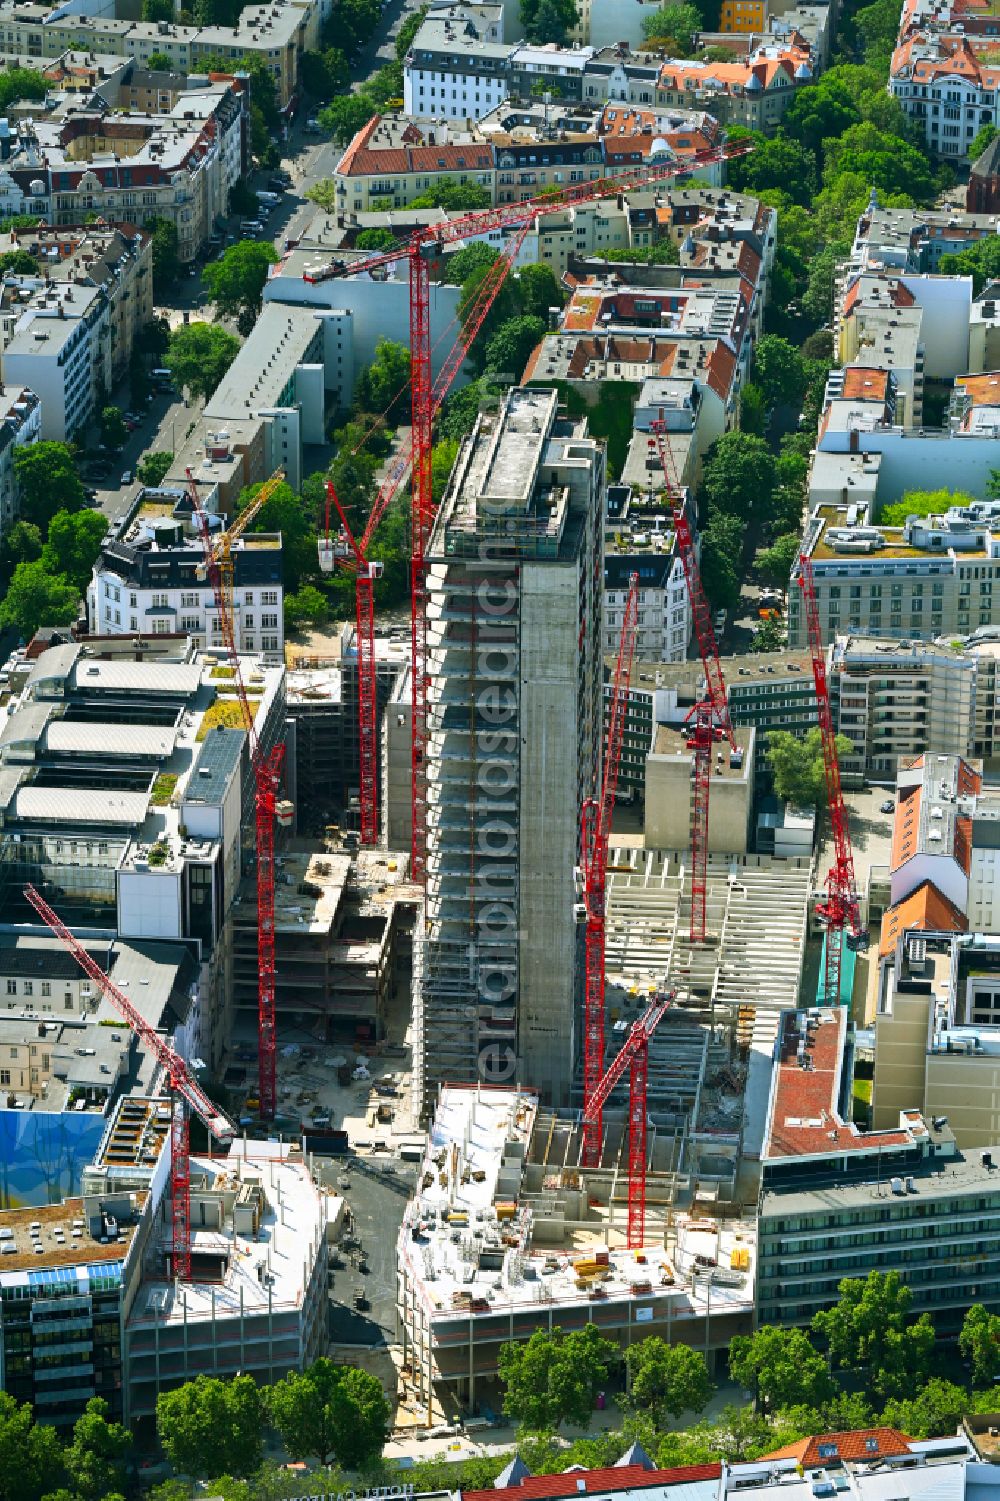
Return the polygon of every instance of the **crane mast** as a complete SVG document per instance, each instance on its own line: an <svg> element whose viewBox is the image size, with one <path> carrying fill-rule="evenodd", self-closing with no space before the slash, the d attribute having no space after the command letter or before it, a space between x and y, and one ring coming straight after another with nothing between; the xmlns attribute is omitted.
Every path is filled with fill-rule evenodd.
<svg viewBox="0 0 1000 1501"><path fill-rule="evenodd" d="M692 722L686 746L694 752L691 821L691 904L690 943L705 943L708 852L712 749L717 742L725 738L734 752L738 749L730 717L725 683L709 606L703 589L694 538L686 513L683 495L676 480L663 418L652 423L649 447L657 451L671 508L676 539L691 607L692 620L706 682L706 695L687 718Z"/></svg>
<svg viewBox="0 0 1000 1501"><path fill-rule="evenodd" d="M826 931L824 970L824 1000L827 1005L840 1005L843 946L845 930L854 947L863 948L868 937L861 920L846 806L844 802L831 708L825 655L811 558L804 552L799 555L798 583L802 594L817 703L817 715L821 737L827 802L834 847L834 861L827 875L825 896L816 908L816 914Z"/></svg>
<svg viewBox="0 0 1000 1501"><path fill-rule="evenodd" d="M157 1060L166 1075L171 1095L171 1194L173 1271L178 1280L191 1280L190 1218L190 1171L188 1106L197 1114L213 1139L227 1145L235 1135L235 1125L210 1099L191 1074L183 1059L149 1023L83 947L37 890L30 884L24 888L24 895L41 919L60 940L88 976Z"/></svg>
<svg viewBox="0 0 1000 1501"><path fill-rule="evenodd" d="M721 149L696 153L689 159L653 165L641 164L596 182L574 185L555 196L502 205L463 215L449 222L420 230L399 246L350 263L339 260L305 274L305 281L313 283L347 275L369 274L406 260L409 273L412 449L411 598L411 793L412 811L411 868L414 879L423 882L426 872L428 699L426 554L433 520L431 457L435 386L432 377L430 325L430 272L444 247L499 229L517 227L522 241L536 216L642 186L651 186L754 149L752 143L740 141ZM360 790L362 831L371 835L376 826L376 789L372 780L363 778ZM370 715L375 689L359 681L359 715ZM514 258L505 256L498 264L498 275L490 297L491 302ZM381 519L380 496L373 507L366 538L374 518ZM362 757L363 763L374 767L373 757ZM324 555L330 561L330 548L327 540ZM368 624L358 605L358 618Z"/></svg>
<svg viewBox="0 0 1000 1501"><path fill-rule="evenodd" d="M255 786L256 871L258 964L258 1096L261 1119L273 1120L277 1104L276 1051L275 868L275 823L278 793L284 772L285 747L281 740L266 754L258 739L254 714L245 689L229 594L227 599L226 575L221 555L229 556L228 546L213 539L193 475L188 470L189 490L201 534L206 570L214 592L222 637L233 671L233 678L248 739ZM270 494L284 476L280 472L264 488ZM260 508L258 494L251 503L255 515Z"/></svg>
<svg viewBox="0 0 1000 1501"><path fill-rule="evenodd" d="M657 992L645 1013L632 1026L626 1041L597 1084L583 1112L584 1131L587 1124L599 1119L604 1106L628 1069L629 1073L629 1154L627 1244L630 1249L641 1247L645 1239L648 1049L649 1041L675 997L676 991Z"/></svg>
<svg viewBox="0 0 1000 1501"><path fill-rule="evenodd" d="M584 1045L583 1097L586 1106L600 1082L604 1059L605 1022L606 891L608 846L614 809L638 617L638 574L631 574L623 616L613 682L600 796L586 798L582 809L581 846L586 916L585 945ZM596 1166L599 1160L602 1125L600 1108L584 1117L583 1160L585 1166Z"/></svg>

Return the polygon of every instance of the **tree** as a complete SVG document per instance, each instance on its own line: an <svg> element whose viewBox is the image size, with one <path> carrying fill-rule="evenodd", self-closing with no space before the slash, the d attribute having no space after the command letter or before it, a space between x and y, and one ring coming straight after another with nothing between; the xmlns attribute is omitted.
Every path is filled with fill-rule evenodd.
<svg viewBox="0 0 1000 1501"><path fill-rule="evenodd" d="M488 189L473 183L462 183L446 176L439 179L426 191L413 198L410 202L410 208L438 208L469 211L490 207L491 196Z"/></svg>
<svg viewBox="0 0 1000 1501"><path fill-rule="evenodd" d="M973 279L973 291L977 297L986 284L1000 276L1000 242L996 247L990 242L997 237L989 236L958 254L951 253L940 256L939 268L942 275L971 275Z"/></svg>
<svg viewBox="0 0 1000 1501"><path fill-rule="evenodd" d="M958 1429L962 1415L969 1411L969 1393L964 1388L944 1379L932 1377L909 1398L890 1399L883 1410L881 1424L891 1426L920 1439L954 1435Z"/></svg>
<svg viewBox="0 0 1000 1501"><path fill-rule="evenodd" d="M686 1411L701 1412L713 1390L704 1356L690 1346L682 1344L670 1345L655 1335L629 1347L625 1356L629 1379L628 1397L631 1405L649 1412L658 1426L665 1426L667 1416L678 1417Z"/></svg>
<svg viewBox="0 0 1000 1501"><path fill-rule="evenodd" d="M966 1311L959 1339L961 1353L971 1366L973 1382L978 1385L992 1383L1000 1367L1000 1316L987 1310L982 1304L974 1304Z"/></svg>
<svg viewBox="0 0 1000 1501"><path fill-rule="evenodd" d="M78 1496L84 1501L104 1501L113 1492L123 1493L126 1485L126 1460L132 1444L132 1435L122 1424L109 1421L110 1408L104 1399L95 1397L89 1400L83 1413L74 1426L72 1440L64 1451L64 1463Z"/></svg>
<svg viewBox="0 0 1000 1501"><path fill-rule="evenodd" d="M524 314L547 320L550 307L562 307L567 297L559 283L551 266L546 263L535 263L523 267L518 273L516 279L516 288Z"/></svg>
<svg viewBox="0 0 1000 1501"><path fill-rule="evenodd" d="M321 101L330 99L340 90L346 89L350 81L350 66L346 56L340 48L333 47L318 51L305 51L302 55L300 67L303 86L313 98Z"/></svg>
<svg viewBox="0 0 1000 1501"><path fill-rule="evenodd" d="M460 249L446 254L443 260L442 280L447 284L462 286L474 275L487 270L499 260L499 253L483 241L473 241Z"/></svg>
<svg viewBox="0 0 1000 1501"><path fill-rule="evenodd" d="M400 27L395 40L395 52L397 60L402 63L405 59L414 39L428 13L429 5L422 5L419 9L407 17Z"/></svg>
<svg viewBox="0 0 1000 1501"><path fill-rule="evenodd" d="M21 249L16 249L0 255L0 277L8 275L16 275L37 276L39 272L39 267L36 259L29 253Z"/></svg>
<svg viewBox="0 0 1000 1501"><path fill-rule="evenodd" d="M743 524L738 517L724 514L716 509L710 508L708 521L701 534L700 573L703 587L710 602L717 608L731 609L738 603L740 596L740 577L739 568L743 544Z"/></svg>
<svg viewBox="0 0 1000 1501"><path fill-rule="evenodd" d="M825 1339L833 1365L864 1372L869 1390L885 1398L911 1389L925 1378L935 1341L933 1325L926 1313L912 1323L908 1318L913 1294L896 1271L885 1273L873 1271L864 1279L842 1279L838 1286L840 1298L836 1306L816 1312L811 1326Z"/></svg>
<svg viewBox="0 0 1000 1501"><path fill-rule="evenodd" d="M286 628L293 630L304 624L317 625L324 623L329 617L330 611L329 599L314 585L304 585L295 594L286 594L284 598L284 611Z"/></svg>
<svg viewBox="0 0 1000 1501"><path fill-rule="evenodd" d="M588 1324L584 1329L564 1335L558 1326L550 1333L538 1329L527 1342L507 1342L500 1349L498 1370L505 1387L504 1412L528 1428L540 1432L554 1431L564 1421L586 1428L590 1422L597 1393L606 1382L612 1364L619 1356L617 1344L601 1336L594 1325Z"/></svg>
<svg viewBox="0 0 1000 1501"><path fill-rule="evenodd" d="M6 1391L0 1391L0 1501L36 1501L57 1487L63 1470L61 1447L55 1429L48 1425L35 1424L30 1405L26 1403L21 1406Z"/></svg>
<svg viewBox="0 0 1000 1501"><path fill-rule="evenodd" d="M373 362L359 374L355 390L355 405L358 410L378 414L386 413L391 426L409 420L410 351L405 344L383 338L378 341Z"/></svg>
<svg viewBox="0 0 1000 1501"><path fill-rule="evenodd" d="M1000 129L991 123L982 126L968 148L967 155L970 162L974 164L978 158L992 143L1000 133Z"/></svg>
<svg viewBox="0 0 1000 1501"><path fill-rule="evenodd" d="M692 4L676 1L665 4L652 14L642 20L643 37L648 42L669 44L672 50L676 50L683 55L689 54L693 49L695 37L702 27L702 17L697 8Z"/></svg>
<svg viewBox="0 0 1000 1501"><path fill-rule="evenodd" d="M533 316L522 316L505 322L490 338L485 351L487 369L497 374L504 373L515 384L519 382L526 363L532 351L544 337L547 325L541 318Z"/></svg>
<svg viewBox="0 0 1000 1501"><path fill-rule="evenodd" d="M121 409L114 405L107 405L102 410L99 418L102 440L105 446L111 448L120 448L127 438L128 432Z"/></svg>
<svg viewBox="0 0 1000 1501"><path fill-rule="evenodd" d="M158 488L169 471L174 459L174 453L167 451L151 451L141 458L137 466L137 475L141 483L151 488Z"/></svg>
<svg viewBox="0 0 1000 1501"><path fill-rule="evenodd" d="M787 630L780 614L772 613L759 620L754 629L749 649L753 653L775 652L783 649L787 642Z"/></svg>
<svg viewBox="0 0 1000 1501"><path fill-rule="evenodd" d="M63 576L50 574L44 562L40 559L33 562L22 562L17 565L5 595L0 604L0 624L16 628L25 641L29 641L41 625L68 624L76 618L80 599L80 592Z"/></svg>
<svg viewBox="0 0 1000 1501"><path fill-rule="evenodd" d="M542 0L520 0L520 18L526 39L536 44L544 45L548 43L563 45L568 35L577 24L577 15L574 0Z"/></svg>
<svg viewBox="0 0 1000 1501"><path fill-rule="evenodd" d="M818 84L805 87L797 92L782 118L782 130L789 136L805 145L818 157L825 141L841 134L852 125L861 122L860 110L843 83L831 82L828 73Z"/></svg>
<svg viewBox="0 0 1000 1501"><path fill-rule="evenodd" d="M41 556L43 541L41 530L35 524L19 519L4 533L0 547L2 551L2 565L5 571L11 571L20 562L34 561Z"/></svg>
<svg viewBox="0 0 1000 1501"><path fill-rule="evenodd" d="M925 517L946 512L953 507L966 507L974 502L974 497L967 492L943 489L907 492L900 501L884 506L881 510L879 518L880 524L891 526L903 526L908 516Z"/></svg>
<svg viewBox="0 0 1000 1501"><path fill-rule="evenodd" d="M173 0L143 0L141 11L141 19L145 22L172 22L174 18L174 11Z"/></svg>
<svg viewBox="0 0 1000 1501"><path fill-rule="evenodd" d="M156 1419L158 1437L170 1462L176 1470L196 1477L230 1472L237 1477L252 1473L261 1463L264 1408L262 1394L253 1378L245 1375L225 1381L199 1374L196 1379L168 1392L161 1392L157 1398Z"/></svg>
<svg viewBox="0 0 1000 1501"><path fill-rule="evenodd" d="M283 580L286 593L296 594L304 578L318 570L315 527L300 498L287 483L282 483L275 490L250 524L250 532L281 533ZM237 513L243 511L259 489L259 484L243 488L237 500Z"/></svg>
<svg viewBox="0 0 1000 1501"><path fill-rule="evenodd" d="M818 805L825 797L825 780L821 732L815 727L807 731L804 737L798 737L786 731L769 731L766 758L771 770L776 796L804 807ZM854 744L845 736L837 735L836 740L838 755L842 757L851 753Z"/></svg>
<svg viewBox="0 0 1000 1501"><path fill-rule="evenodd" d="M790 197L794 203L810 208L816 189L816 160L812 151L800 142L784 136L769 138L753 135L754 149L747 155L732 161L728 170L733 185L741 190L756 192L765 189L779 189Z"/></svg>
<svg viewBox="0 0 1000 1501"><path fill-rule="evenodd" d="M798 532L786 532L777 537L770 547L759 554L756 561L757 571L764 581L778 587L787 588L791 571L798 557L801 545L801 538Z"/></svg>
<svg viewBox="0 0 1000 1501"><path fill-rule="evenodd" d="M62 575L83 595L90 580L93 566L99 554L101 545L107 532L107 522L100 511L84 510L76 513L61 510L52 519L41 555L42 564L54 576Z"/></svg>
<svg viewBox="0 0 1000 1501"><path fill-rule="evenodd" d="M148 59L145 66L151 71L162 72L173 72L175 66L169 54L156 52L152 54Z"/></svg>
<svg viewBox="0 0 1000 1501"><path fill-rule="evenodd" d="M165 357L165 364L180 387L186 387L194 397L201 395L207 399L212 395L239 351L240 339L217 325L199 322L180 326L172 332Z"/></svg>
<svg viewBox="0 0 1000 1501"><path fill-rule="evenodd" d="M679 263L679 249L676 243L667 236L648 246L611 247L593 252L594 258L614 263L623 262L636 264L666 265Z"/></svg>
<svg viewBox="0 0 1000 1501"><path fill-rule="evenodd" d="M372 251L383 251L393 249L397 243L397 238L386 228L371 228L361 231L357 236L355 242L355 248L359 250Z"/></svg>
<svg viewBox="0 0 1000 1501"><path fill-rule="evenodd" d="M722 512L739 516L748 521L764 519L768 513L776 478L775 459L768 445L760 436L731 431L722 435L707 452L703 472L703 492L708 502Z"/></svg>
<svg viewBox="0 0 1000 1501"><path fill-rule="evenodd" d="M269 1412L290 1455L296 1458L317 1457L323 1466L335 1459L345 1467L360 1468L378 1459L386 1439L390 1410L380 1382L371 1374L358 1368L338 1365L321 1356L303 1373L292 1371L268 1392Z"/></svg>
<svg viewBox="0 0 1000 1501"><path fill-rule="evenodd" d="M819 1407L834 1394L835 1386L825 1361L802 1330L763 1326L750 1336L733 1336L730 1343L729 1368L732 1379L753 1393L757 1407L773 1410L798 1404Z"/></svg>
<svg viewBox="0 0 1000 1501"><path fill-rule="evenodd" d="M337 144L346 146L363 126L377 114L377 106L362 92L352 94L343 94L335 98L317 116L320 127L330 135Z"/></svg>
<svg viewBox="0 0 1000 1501"><path fill-rule="evenodd" d="M45 532L54 514L61 510L75 511L82 508L85 498L84 491L69 444L53 441L43 441L15 449L14 466L20 492L22 515Z"/></svg>
<svg viewBox="0 0 1000 1501"><path fill-rule="evenodd" d="M144 221L144 229L152 235L153 288L155 297L160 301L166 296L177 276L180 268L179 241L176 227L171 221L161 217L151 216Z"/></svg>
<svg viewBox="0 0 1000 1501"><path fill-rule="evenodd" d="M762 388L767 405L798 405L803 394L805 383L804 362L800 351L786 339L776 334L766 334L758 340L754 355L754 379Z"/></svg>
<svg viewBox="0 0 1000 1501"><path fill-rule="evenodd" d="M11 104L24 100L43 100L48 90L49 84L42 71L33 68L11 67L0 72L0 115L6 114ZM33 221L29 219L29 223L37 223L37 219Z"/></svg>
<svg viewBox="0 0 1000 1501"><path fill-rule="evenodd" d="M220 259L207 265L203 273L204 282L219 314L224 317L250 318L252 324L260 310L262 294L268 275L268 268L279 259L271 242L244 240L228 248Z"/></svg>
<svg viewBox="0 0 1000 1501"><path fill-rule="evenodd" d="M867 184L885 194L904 193L918 202L934 199L935 180L928 160L919 149L900 137L882 132L875 124L862 122L850 127L838 137L828 140L824 146L824 185L828 185L840 175L857 175Z"/></svg>

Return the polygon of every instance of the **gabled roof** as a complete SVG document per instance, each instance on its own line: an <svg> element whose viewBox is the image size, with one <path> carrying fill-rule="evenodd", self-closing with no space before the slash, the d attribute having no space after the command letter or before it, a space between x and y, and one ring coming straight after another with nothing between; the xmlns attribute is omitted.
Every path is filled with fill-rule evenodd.
<svg viewBox="0 0 1000 1501"><path fill-rule="evenodd" d="M651 1490L698 1481L719 1479L722 1468L718 1463L663 1469L652 1469L640 1464L618 1466L533 1477L506 1488L516 1490L517 1501L540 1501L544 1498L574 1498L583 1494L597 1495L628 1491ZM497 1501L497 1493L493 1488L485 1490L463 1490L463 1501Z"/></svg>
<svg viewBox="0 0 1000 1501"><path fill-rule="evenodd" d="M898 938L908 931L958 932L968 930L967 917L928 879L901 901L886 910L882 918L880 940L880 956L885 957L892 953Z"/></svg>
<svg viewBox="0 0 1000 1501"><path fill-rule="evenodd" d="M884 1458L904 1455L911 1452L912 1440L900 1431L892 1428L882 1427L818 1435L803 1439L761 1457L765 1459L796 1458L806 1467L838 1460L855 1462L869 1460L874 1462Z"/></svg>

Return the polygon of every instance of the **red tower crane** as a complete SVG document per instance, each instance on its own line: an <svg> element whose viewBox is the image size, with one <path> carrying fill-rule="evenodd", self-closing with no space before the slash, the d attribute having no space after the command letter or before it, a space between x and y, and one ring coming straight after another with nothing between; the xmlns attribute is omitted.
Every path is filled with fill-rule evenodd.
<svg viewBox="0 0 1000 1501"><path fill-rule="evenodd" d="M188 471L189 492L200 529L208 577L212 585L225 648L232 667L244 728L247 734L255 783L256 867L258 963L258 1094L261 1119L274 1119L277 1095L275 994L276 988L275 942L275 822L278 794L284 771L285 747L281 740L267 753L258 740L254 715L245 688L235 634L231 603L231 586L227 589L227 561L230 555L224 538L214 538L192 474ZM270 480L250 505L259 510L260 494L275 482Z"/></svg>
<svg viewBox="0 0 1000 1501"><path fill-rule="evenodd" d="M604 1106L628 1067L629 1071L629 1151L627 1244L630 1249L641 1247L645 1237L648 1049L649 1041L677 992L657 992L644 1014L632 1026L625 1043L598 1083L584 1109L584 1131L589 1122L599 1119Z"/></svg>
<svg viewBox="0 0 1000 1501"><path fill-rule="evenodd" d="M687 717L694 722L686 745L694 751L691 829L691 905L690 940L692 944L705 942L709 819L712 748L718 740L726 739L734 752L737 746L729 714L726 688L709 606L702 586L694 539L687 515L683 496L675 476L663 419L653 422L648 447L656 449L662 469L692 613L693 624L706 681L706 696Z"/></svg>
<svg viewBox="0 0 1000 1501"><path fill-rule="evenodd" d="M303 277L309 282L378 271L405 260L408 264L410 325L412 453L411 594L411 659L412 673L411 766L412 827L411 864L414 880L423 881L426 869L428 686L426 607L426 551L433 521L431 467L432 429L434 410L430 325L430 273L444 247L508 227L523 226L523 234L537 216L641 186L647 187L749 151L753 143L737 142L730 146L655 165L640 164L599 181L572 186L556 195L497 206L420 230L397 247L351 262L338 260ZM375 786L361 783L362 809L367 798L371 812L362 814L362 824L374 828ZM375 688L359 681L359 713L369 715Z"/></svg>
<svg viewBox="0 0 1000 1501"><path fill-rule="evenodd" d="M171 1094L171 1161L172 1261L174 1276L180 1280L191 1280L189 1124L186 1106L193 1109L214 1139L222 1143L229 1143L235 1135L235 1125L209 1098L190 1073L185 1062L155 1030L87 952L35 888L28 884L23 893L39 915L157 1060L166 1074Z"/></svg>
<svg viewBox="0 0 1000 1501"><path fill-rule="evenodd" d="M817 712L822 744L827 801L834 846L834 860L827 876L825 897L816 907L817 917L825 928L824 1000L827 1005L840 1005L842 959L845 930L852 945L860 950L867 944L867 933L861 921L847 811L843 796L830 702L825 656L811 559L803 552L799 558L798 582L802 595L817 702Z"/></svg>
<svg viewBox="0 0 1000 1501"><path fill-rule="evenodd" d="M362 536L356 540L332 481L326 483L326 537L320 548L320 567L331 572L336 555L355 571L355 589L358 686L360 839L363 845L375 845L378 831L377 792L378 735L377 714L377 683L374 638L374 585L383 572L383 564L366 556L374 535L398 489L412 466L412 445L404 445L392 463L374 501ZM454 343L446 357L433 388L431 420L436 415L520 249L528 229L527 221L518 234L511 237L501 257L490 268L464 312L464 319ZM330 541L330 506L332 502L342 523L337 544Z"/></svg>
<svg viewBox="0 0 1000 1501"><path fill-rule="evenodd" d="M587 797L582 808L581 851L584 902L586 914L585 960L583 1099L587 1107L600 1083L604 1061L605 1011L606 896L608 846L616 795L624 727L638 619L638 575L634 573L630 577L613 680L602 781L598 797ZM602 1123L600 1107L585 1113L583 1131L583 1165L595 1166L599 1159Z"/></svg>

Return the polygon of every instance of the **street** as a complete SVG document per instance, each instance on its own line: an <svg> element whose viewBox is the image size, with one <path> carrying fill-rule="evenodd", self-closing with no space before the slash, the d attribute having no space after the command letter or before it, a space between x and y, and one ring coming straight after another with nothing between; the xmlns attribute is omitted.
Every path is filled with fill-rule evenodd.
<svg viewBox="0 0 1000 1501"><path fill-rule="evenodd" d="M137 416L141 419L117 455L109 456L111 467L107 475L83 480L97 494L92 503L111 521L124 512L136 489L136 466L144 454L155 451L176 453L199 416L197 407L175 398L156 394ZM317 210L305 196L306 190L331 175L344 149L327 138L306 131L305 122L310 116L310 108L304 107L290 128L280 166L292 179L292 186L281 196L258 238L272 241L281 255L286 240L299 238ZM351 88L357 88L395 55L394 40L406 19L419 9L419 0L394 0L384 8L377 30L356 64ZM185 267L156 311L173 329L193 320L217 321L205 290L198 262L193 276ZM248 175L248 185L257 191L267 190L268 180L277 169L262 168ZM227 245L239 241L243 215L232 214L223 231ZM131 410L131 393L125 380L111 395L111 401L125 411ZM122 486L121 475L131 473L133 482Z"/></svg>

